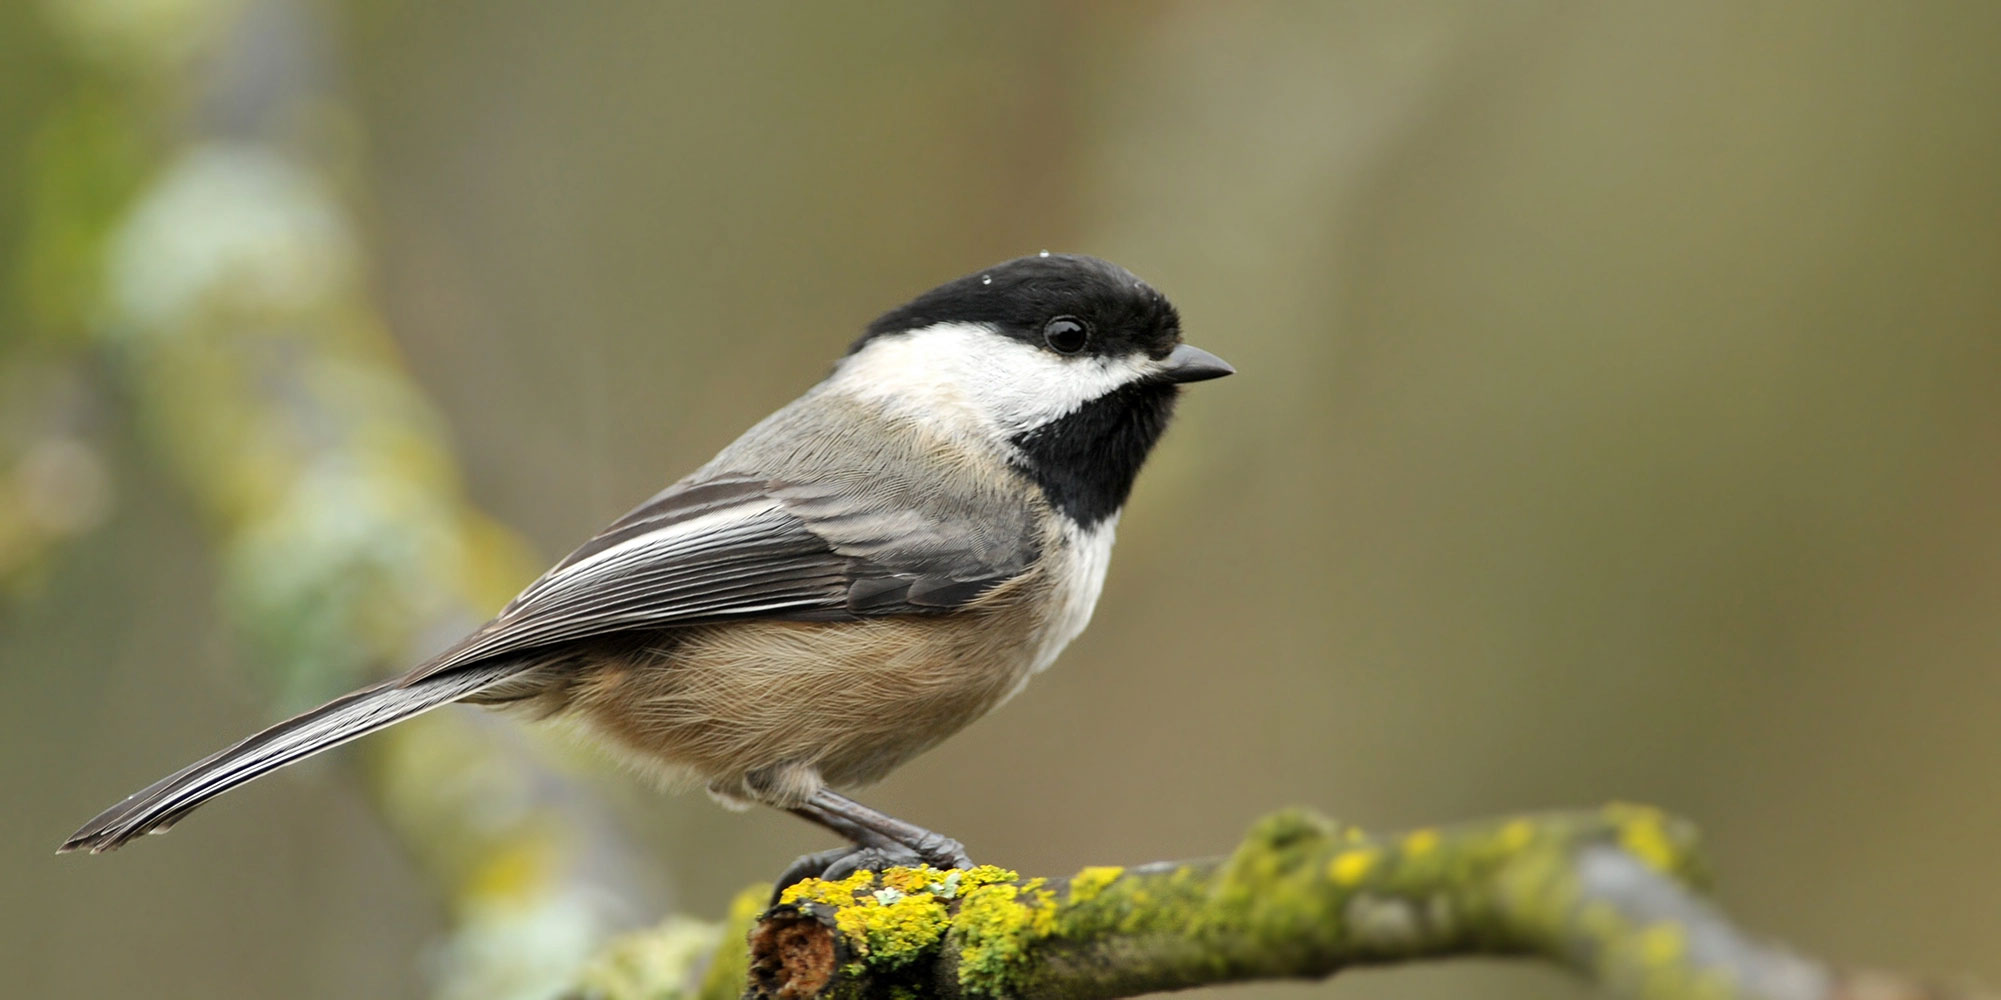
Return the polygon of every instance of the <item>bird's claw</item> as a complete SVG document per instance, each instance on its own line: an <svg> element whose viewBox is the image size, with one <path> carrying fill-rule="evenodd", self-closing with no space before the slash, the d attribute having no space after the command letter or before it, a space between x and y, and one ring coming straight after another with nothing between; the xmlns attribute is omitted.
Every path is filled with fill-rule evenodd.
<svg viewBox="0 0 2001 1000"><path fill-rule="evenodd" d="M859 871L880 871L892 867L914 867L925 865L939 869L969 869L975 866L960 842L937 834L928 834L916 843L906 847L844 846L803 855L790 864L774 886L771 905L776 905L785 889L810 877L837 882Z"/></svg>
<svg viewBox="0 0 2001 1000"><path fill-rule="evenodd" d="M940 834L928 832L911 845L912 852L926 864L939 869L968 869L974 866L962 843Z"/></svg>
<svg viewBox="0 0 2001 1000"><path fill-rule="evenodd" d="M889 867L912 866L926 862L916 853L904 848L890 848L843 846L804 855L798 858L782 873L773 890L772 904L776 905L785 889L809 878L837 881L846 878L857 871L880 871Z"/></svg>

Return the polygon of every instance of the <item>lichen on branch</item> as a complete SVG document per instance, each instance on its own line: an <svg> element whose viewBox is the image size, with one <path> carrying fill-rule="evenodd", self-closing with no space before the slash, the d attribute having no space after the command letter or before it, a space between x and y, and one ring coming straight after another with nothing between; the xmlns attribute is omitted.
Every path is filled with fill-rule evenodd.
<svg viewBox="0 0 2001 1000"><path fill-rule="evenodd" d="M1678 879L1694 876L1693 833L1651 810L1627 807L1592 814L1547 816L1382 837L1298 811L1281 812L1258 823L1228 858L1125 869L1090 867L1067 879L996 879L990 872L949 886L956 873L901 869L829 883L810 880L788 890L766 920L790 923L806 916L829 929L841 961L821 993L804 992L789 978L795 971L813 979L819 970L753 961L764 972L752 990L775 996L870 995L900 988L920 994L979 996L1119 996L1233 980L1324 976L1344 966L1448 954L1517 953L1528 947L1519 929L1502 917L1516 902L1505 897L1516 866L1560 872L1562 859L1588 844L1637 844L1651 863ZM914 930L905 915L924 915Z"/></svg>
<svg viewBox="0 0 2001 1000"><path fill-rule="evenodd" d="M1323 977L1345 968L1467 955L1537 956L1563 964L1615 995L1645 1000L1816 1000L1849 996L1885 1000L1949 995L1893 976L1845 974L1745 936L1699 895L1705 880L1692 826L1650 808L1616 804L1597 811L1538 814L1392 834L1374 833L1291 809L1262 819L1229 857L1132 867L1088 867L1067 878L1030 877L990 866L963 871L899 867L833 881L810 879L782 890L778 902L748 926L748 965L723 964L740 932L724 930L722 950L700 987L593 996L724 996L739 982L744 997L788 999L865 997L1115 997L1246 980Z"/></svg>

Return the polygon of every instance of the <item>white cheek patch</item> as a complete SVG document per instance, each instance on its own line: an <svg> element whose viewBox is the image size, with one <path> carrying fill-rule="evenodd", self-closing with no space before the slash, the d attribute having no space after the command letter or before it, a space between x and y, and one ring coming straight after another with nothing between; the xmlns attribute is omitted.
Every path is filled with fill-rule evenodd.
<svg viewBox="0 0 2001 1000"><path fill-rule="evenodd" d="M908 332L878 337L843 361L826 385L829 390L859 398L930 421L944 423L955 433L973 432L1002 441L1074 412L1088 403L1153 372L1159 363L1140 355L1118 358L1066 357L1008 337L979 324L942 323Z"/></svg>

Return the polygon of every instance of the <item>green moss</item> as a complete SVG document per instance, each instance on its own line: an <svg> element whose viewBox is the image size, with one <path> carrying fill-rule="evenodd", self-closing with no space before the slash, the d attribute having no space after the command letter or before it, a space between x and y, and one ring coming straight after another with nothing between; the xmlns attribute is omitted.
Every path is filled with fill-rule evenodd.
<svg viewBox="0 0 2001 1000"><path fill-rule="evenodd" d="M1270 853L1281 853L1303 846L1316 846L1340 835L1339 825L1309 810L1289 807L1256 820L1239 852L1252 851Z"/></svg>
<svg viewBox="0 0 2001 1000"><path fill-rule="evenodd" d="M1575 934L1595 943L1600 965L1647 997L1670 995L1661 986L1685 974L1688 944L1677 926L1636 927L1613 906L1583 898L1575 867L1578 850L1618 846L1658 872L1686 871L1696 863L1688 825L1646 807L1614 806L1602 812L1554 814L1375 837L1297 809L1260 820L1233 854L1217 867L1182 865L1167 873L1095 866L1077 871L1061 901L1043 878L1018 881L1017 872L991 865L971 869L897 868L835 881L807 880L783 892L785 902L829 907L853 961L847 970L880 996L923 995L925 963L943 947L955 962L960 987L968 997L1022 995L1050 987L1039 964L1053 943L1126 939L1149 941L1151 967L1129 973L1136 983L1201 983L1264 968L1293 970L1297 955L1353 953L1368 960L1473 951L1521 952L1551 949ZM1717 984L1673 982L1718 991Z"/></svg>
<svg viewBox="0 0 2001 1000"><path fill-rule="evenodd" d="M718 947L696 994L702 1000L731 1000L740 995L749 973L749 952L747 938L750 930L764 909L769 890L767 886L757 885L742 890L732 902L726 919L720 932Z"/></svg>
<svg viewBox="0 0 2001 1000"><path fill-rule="evenodd" d="M1025 970L1033 944L1056 931L1058 908L1054 892L1043 885L1044 880L1038 878L1024 885L992 884L981 886L967 893L952 927L958 952L958 980L968 993L996 996L1009 994Z"/></svg>
<svg viewBox="0 0 2001 1000"><path fill-rule="evenodd" d="M1343 888L1352 888L1358 885L1372 873L1381 858L1381 850L1371 847L1357 847L1339 852L1328 864L1328 875L1335 884Z"/></svg>
<svg viewBox="0 0 2001 1000"><path fill-rule="evenodd" d="M1125 868L1118 866L1092 866L1080 870L1070 881L1070 900L1073 904L1090 902L1123 874Z"/></svg>
<svg viewBox="0 0 2001 1000"><path fill-rule="evenodd" d="M664 994L658 990L688 981L688 972L710 954L717 945L721 930L717 925L674 916L659 926L616 937L593 957L579 975L572 994L586 1000L661 1000L686 996L678 989Z"/></svg>
<svg viewBox="0 0 2001 1000"><path fill-rule="evenodd" d="M1340 934L1339 895L1326 891L1332 878L1332 858L1349 840L1342 827L1306 810L1284 810L1258 821L1218 873L1210 898L1194 901L1188 932L1211 941L1253 942L1251 947L1278 946L1291 927L1315 926L1331 938ZM1356 862L1344 864L1342 874L1354 874L1347 869Z"/></svg>
<svg viewBox="0 0 2001 1000"><path fill-rule="evenodd" d="M1686 866L1690 836L1686 832L1674 829L1671 819L1654 807L1625 803L1613 803L1604 808L1603 815L1616 826L1620 846L1657 872L1672 875Z"/></svg>
<svg viewBox="0 0 2001 1000"><path fill-rule="evenodd" d="M579 972L569 996L587 1000L718 1000L739 997L748 974L747 932L763 909L769 888L757 885L742 892L733 901L727 918L720 924L700 922L683 917L670 918L658 926L613 938ZM706 970L696 986L690 974L706 965Z"/></svg>

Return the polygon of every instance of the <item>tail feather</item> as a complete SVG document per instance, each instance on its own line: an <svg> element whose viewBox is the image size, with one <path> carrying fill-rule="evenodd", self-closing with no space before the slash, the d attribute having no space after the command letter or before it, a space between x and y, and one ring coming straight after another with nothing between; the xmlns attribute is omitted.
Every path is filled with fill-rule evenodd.
<svg viewBox="0 0 2001 1000"><path fill-rule="evenodd" d="M406 685L400 678L355 691L273 726L150 785L103 812L84 825L58 849L58 854L84 849L92 853L114 850L142 834L161 832L210 799L266 773L474 693L520 671L517 665L503 663L460 668Z"/></svg>

